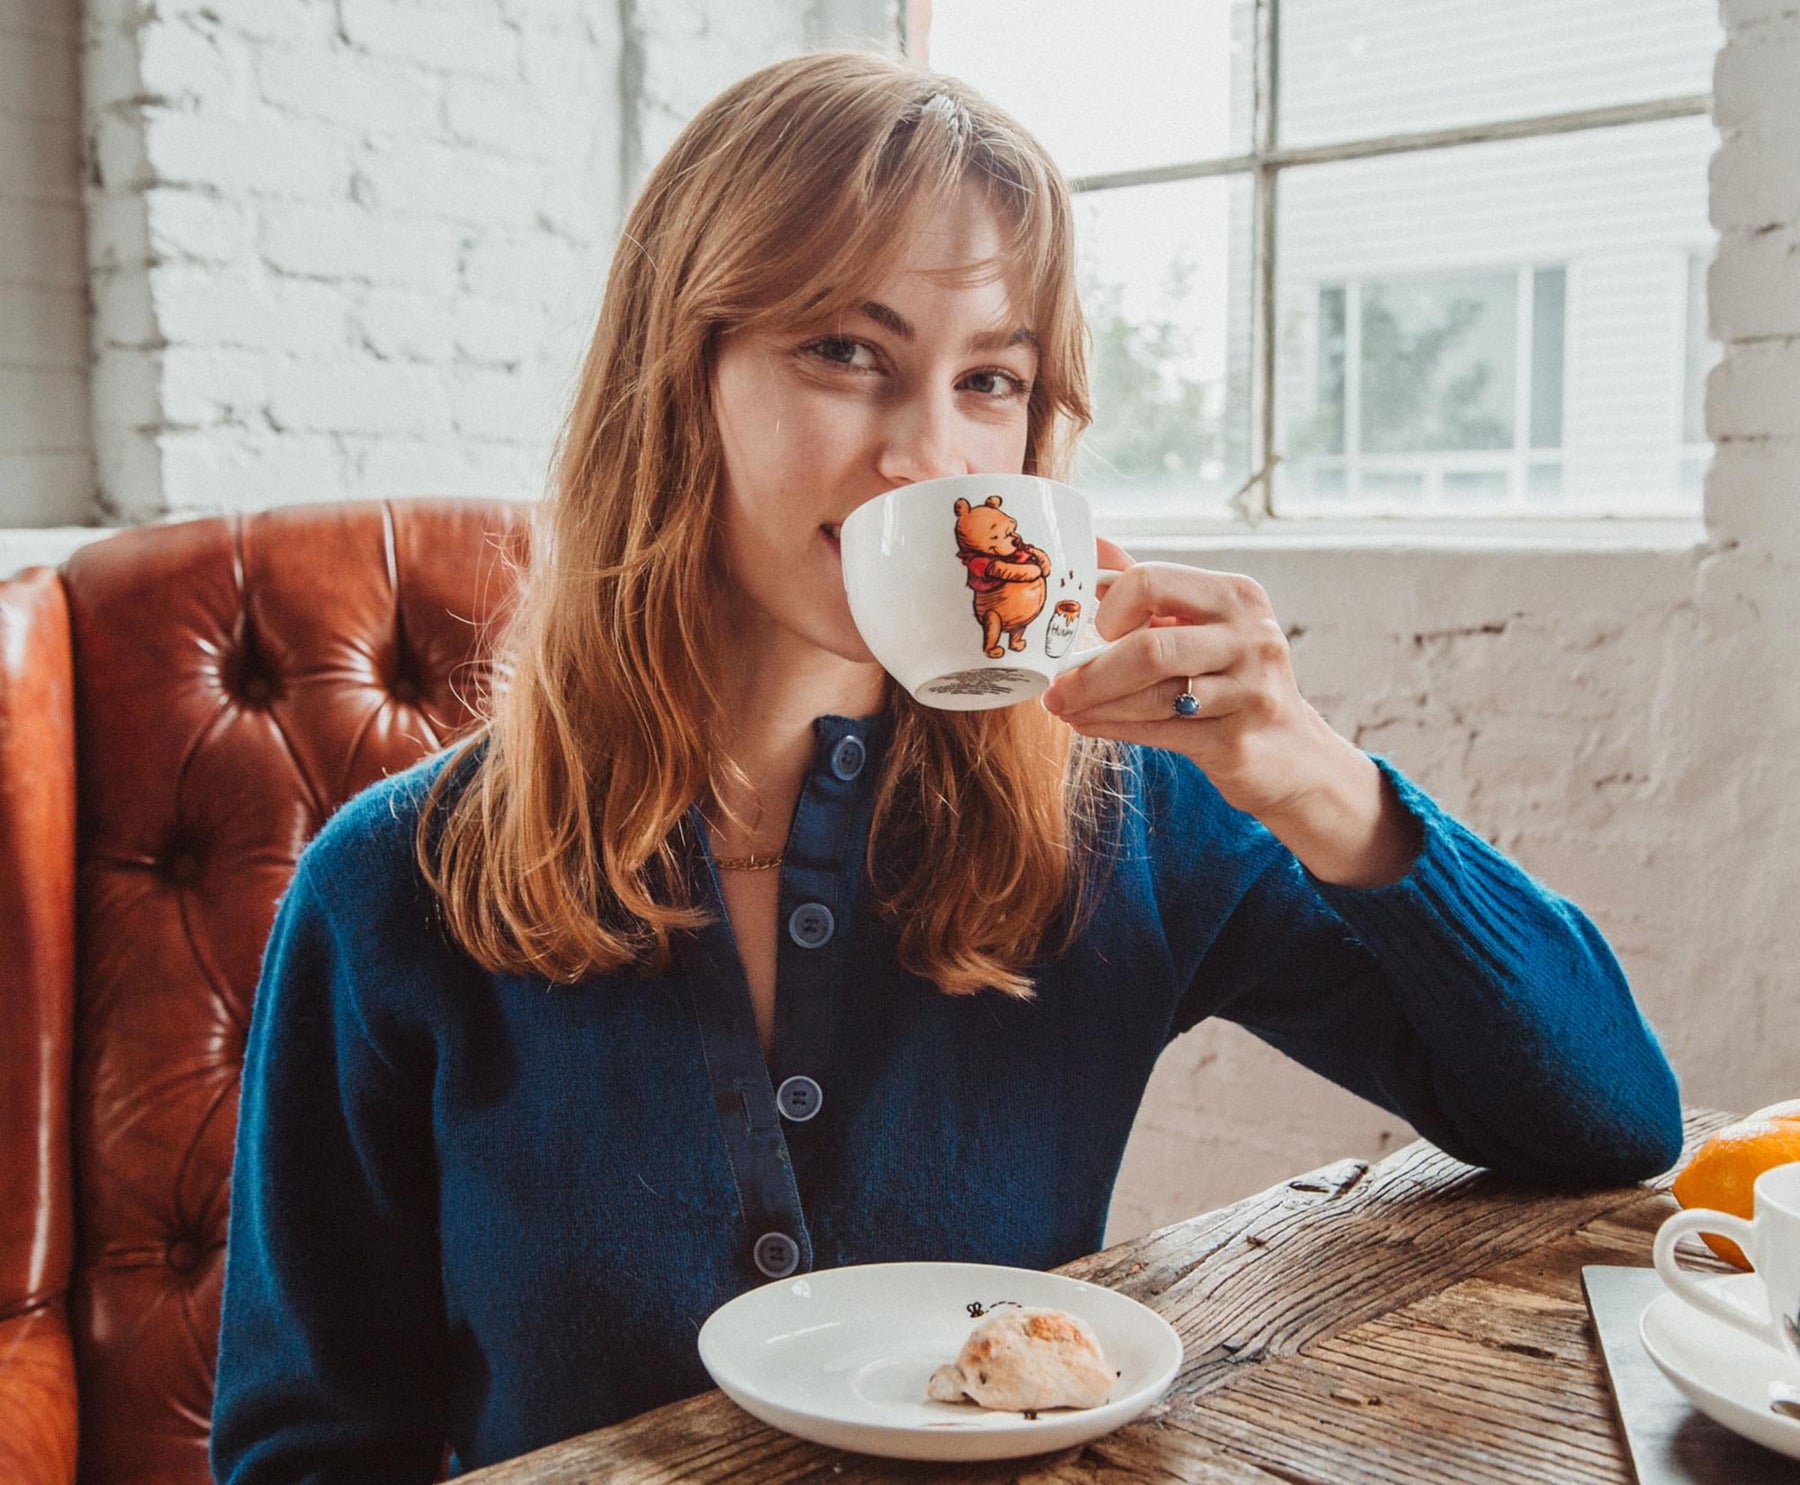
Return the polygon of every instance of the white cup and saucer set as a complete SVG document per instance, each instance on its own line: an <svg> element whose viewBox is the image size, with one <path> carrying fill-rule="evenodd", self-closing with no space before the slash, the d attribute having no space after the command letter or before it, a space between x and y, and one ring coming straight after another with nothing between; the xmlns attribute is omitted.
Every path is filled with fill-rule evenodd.
<svg viewBox="0 0 1800 1485"><path fill-rule="evenodd" d="M1650 1359L1698 1410L1731 1431L1794 1459L1800 1459L1800 1162L1766 1170L1755 1182L1752 1221L1704 1208L1675 1213L1659 1230L1653 1250L1656 1269L1667 1289L1646 1307L1638 1331ZM1755 1271L1723 1276L1703 1276L1679 1266L1675 1247L1680 1237L1702 1233L1724 1236L1740 1246Z"/></svg>

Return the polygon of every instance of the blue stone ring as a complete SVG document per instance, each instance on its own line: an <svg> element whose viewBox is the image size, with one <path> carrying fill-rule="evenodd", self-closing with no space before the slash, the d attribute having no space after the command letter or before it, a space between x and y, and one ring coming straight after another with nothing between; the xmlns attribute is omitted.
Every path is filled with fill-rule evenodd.
<svg viewBox="0 0 1800 1485"><path fill-rule="evenodd" d="M1176 716L1192 718L1198 715L1200 708L1198 700L1191 692L1192 681L1189 679L1183 692L1175 698L1173 706Z"/></svg>

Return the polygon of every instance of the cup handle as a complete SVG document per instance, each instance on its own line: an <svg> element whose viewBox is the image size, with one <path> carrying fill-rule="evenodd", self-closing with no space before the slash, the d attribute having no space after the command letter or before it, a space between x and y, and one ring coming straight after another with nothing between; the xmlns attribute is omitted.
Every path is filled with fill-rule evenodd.
<svg viewBox="0 0 1800 1485"><path fill-rule="evenodd" d="M1761 1320L1715 1293L1710 1285L1704 1284L1679 1265L1675 1249L1679 1237L1706 1232L1729 1237L1748 1252L1753 1224L1741 1218L1711 1209L1695 1209L1676 1213L1663 1223L1654 1240L1653 1259L1657 1272L1665 1284L1686 1303L1725 1322L1767 1344L1782 1348L1782 1341L1773 1324Z"/></svg>
<svg viewBox="0 0 1800 1485"><path fill-rule="evenodd" d="M1119 640L1108 641L1096 636L1096 643L1081 650L1072 652L1064 657L1060 673L1065 673L1084 665L1117 644Z"/></svg>
<svg viewBox="0 0 1800 1485"><path fill-rule="evenodd" d="M1121 641L1117 640L1107 641L1094 632L1091 620L1084 620L1084 627L1094 635L1095 643L1079 651L1074 652L1065 657L1061 673L1080 667ZM1098 569L1100 577L1109 581L1108 574L1115 576L1122 574L1126 569L1102 567Z"/></svg>

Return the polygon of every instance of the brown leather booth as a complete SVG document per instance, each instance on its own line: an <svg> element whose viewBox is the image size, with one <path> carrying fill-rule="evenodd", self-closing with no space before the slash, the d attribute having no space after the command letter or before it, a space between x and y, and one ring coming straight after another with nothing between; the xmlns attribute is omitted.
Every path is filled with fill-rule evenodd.
<svg viewBox="0 0 1800 1485"><path fill-rule="evenodd" d="M442 746L470 722L495 619L513 593L529 525L525 507L501 503L427 499L294 508L131 530L81 548L60 570L36 567L0 583L0 1482L204 1483L240 1068L262 947L300 849L331 813L358 789Z"/></svg>

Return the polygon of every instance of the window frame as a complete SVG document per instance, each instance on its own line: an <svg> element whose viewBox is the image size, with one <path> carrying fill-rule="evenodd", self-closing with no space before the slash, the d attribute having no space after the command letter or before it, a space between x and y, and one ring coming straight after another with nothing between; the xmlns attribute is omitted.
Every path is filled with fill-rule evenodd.
<svg viewBox="0 0 1800 1485"><path fill-rule="evenodd" d="M1279 238L1278 190L1281 173L1289 168L1709 115L1713 104L1710 91L1425 130L1361 137L1321 145L1287 148L1279 144L1281 0L1252 0L1252 122L1250 151L1154 167L1105 172L1072 178L1068 186L1076 193L1240 175L1251 176L1251 209L1249 475L1226 503L1236 519L1223 523L1189 516L1164 534L1240 532L1274 522L1285 528L1352 528L1386 522L1409 530L1423 521L1477 524L1485 520L1500 526L1559 525L1679 526L1691 532L1697 517L1558 515L1546 510L1435 518L1381 513L1281 514L1276 507L1273 474L1281 459L1276 432L1276 266ZM928 35L929 0L908 0L904 12L909 36Z"/></svg>

